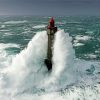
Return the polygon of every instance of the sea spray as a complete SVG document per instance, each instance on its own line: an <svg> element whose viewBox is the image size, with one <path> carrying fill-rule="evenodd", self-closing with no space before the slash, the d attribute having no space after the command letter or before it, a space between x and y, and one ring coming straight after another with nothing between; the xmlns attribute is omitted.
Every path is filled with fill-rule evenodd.
<svg viewBox="0 0 100 100"><path fill-rule="evenodd" d="M46 31L41 31L43 32L38 32L28 44L28 46L18 54L17 54L15 58L13 58L12 63L5 71L6 71L6 76L7 74L6 79L8 79L9 80L6 85L10 84L11 88L16 88L20 87L21 90L25 90L23 89L34 87L35 85L39 85L39 84L41 80L42 78L43 80L44 75L47 70L46 66L44 64L44 59L45 59L47 55L46 56L47 52L47 36Z"/></svg>
<svg viewBox="0 0 100 100"><path fill-rule="evenodd" d="M7 78L7 82L5 86L9 87L9 88L13 89L18 92L29 91L35 91L36 88L44 88L48 90L54 90L55 92L55 89L59 90L59 89L64 87L65 85L69 84L74 81L73 78L74 75L73 70L73 66L75 53L73 49L71 41L72 41L72 38L68 36L70 35L62 30L58 30L57 34L56 32L53 48L53 56L52 60L53 64L53 67L51 72L48 72L46 65L44 64L44 60L47 56L47 42L48 40L46 31L38 32L28 44L28 46L18 54L16 56L12 61L12 64L6 70L6 76L5 81Z"/></svg>
<svg viewBox="0 0 100 100"><path fill-rule="evenodd" d="M53 57L53 64L54 62L53 68L53 72L56 76L60 77L59 76L62 72L63 71L66 69L68 70L69 68L73 68L74 60L75 56L75 52L72 45L72 39L73 38L69 37L69 34L64 32L64 30L59 30L61 31L58 31L55 37L55 40L53 48L54 48Z"/></svg>
<svg viewBox="0 0 100 100"><path fill-rule="evenodd" d="M0 43L0 68L4 68L3 69L7 67L8 65L9 67L9 63L11 66L11 60L13 56L14 55L9 55L9 54L6 49L9 48L20 48L20 46L16 44L12 43L5 43L7 44L3 43Z"/></svg>
<svg viewBox="0 0 100 100"><path fill-rule="evenodd" d="M49 78L46 82L45 86L49 84L49 90L50 88L53 89L59 89L65 87L65 86L74 82L76 81L73 79L77 79L73 76L75 76L74 69L75 71L74 67L74 64L75 52L72 45L72 39L69 35L69 34L64 32L64 30L60 30L55 34L55 38L53 48L53 56L52 60L53 64L51 76Z"/></svg>
<svg viewBox="0 0 100 100"><path fill-rule="evenodd" d="M68 33L66 33L62 30L60 30L56 33L53 48L53 60L52 58L53 64L53 68L51 72L48 72L48 71L44 63L44 59L46 58L47 54L47 36L46 31L40 32L36 34L28 44L28 46L13 58L11 65L6 68L3 68L6 70L1 70L0 75L0 100L4 99L7 100L29 100L27 99L34 100L49 100L53 99L56 100L63 100L70 99L68 100L76 99L74 100L81 99L88 99L92 100L98 98L99 100L99 95L100 91L99 86L98 84L92 85L92 88L90 85L86 86L86 84L92 82L93 84L99 82L99 76L100 63L95 64L94 62L88 62L80 60L76 60L74 59L75 55L75 53L72 46L71 40L72 40ZM95 71L91 74L93 75L88 75L86 71L91 69L91 64L95 66ZM75 72L75 71L77 71L77 76ZM76 84L72 84L70 83L75 83L76 81ZM86 96L89 92L90 94ZM78 81L75 80L78 78ZM93 97L90 96L92 95Z"/></svg>

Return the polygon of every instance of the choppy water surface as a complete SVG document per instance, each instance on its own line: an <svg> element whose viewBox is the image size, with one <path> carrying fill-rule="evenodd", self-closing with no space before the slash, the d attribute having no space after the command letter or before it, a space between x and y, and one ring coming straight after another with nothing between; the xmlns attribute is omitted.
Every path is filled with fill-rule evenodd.
<svg viewBox="0 0 100 100"><path fill-rule="evenodd" d="M51 73L48 72L46 67L44 63L44 59L46 58L47 50L47 35L45 30L45 26L46 26L50 17L45 17L23 16L19 17L17 16L4 16L0 17L0 99L9 100L52 100L67 100L65 99L72 100L99 100L100 98L99 93L100 95L100 17L93 17L95 16L89 17L70 17L72 16L66 17L55 17L56 25L59 29L55 36L55 39L53 47L53 68Z"/></svg>

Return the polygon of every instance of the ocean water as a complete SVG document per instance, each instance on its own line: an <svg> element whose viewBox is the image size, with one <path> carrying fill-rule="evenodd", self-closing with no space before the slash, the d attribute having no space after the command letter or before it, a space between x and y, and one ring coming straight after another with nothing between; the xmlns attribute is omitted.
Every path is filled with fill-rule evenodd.
<svg viewBox="0 0 100 100"><path fill-rule="evenodd" d="M50 17L38 16L0 16L0 100L4 99L5 100L61 100L100 100L100 17L92 16L87 16L74 17L70 16L64 17L63 16L55 17L56 25L59 29L56 33L53 48L53 59L52 57L53 64L53 68L51 72L48 71L44 62L45 57L46 59L47 49L47 35L45 29L46 26Z"/></svg>

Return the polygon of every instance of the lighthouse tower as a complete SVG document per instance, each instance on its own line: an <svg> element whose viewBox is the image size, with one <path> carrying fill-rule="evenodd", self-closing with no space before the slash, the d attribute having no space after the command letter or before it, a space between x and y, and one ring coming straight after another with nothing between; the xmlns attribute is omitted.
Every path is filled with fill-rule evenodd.
<svg viewBox="0 0 100 100"><path fill-rule="evenodd" d="M47 59L45 59L45 63L48 69L48 71L52 69L52 48L53 46L55 33L57 32L57 27L55 26L55 22L53 18L53 16L49 21L47 28L48 42L47 56Z"/></svg>

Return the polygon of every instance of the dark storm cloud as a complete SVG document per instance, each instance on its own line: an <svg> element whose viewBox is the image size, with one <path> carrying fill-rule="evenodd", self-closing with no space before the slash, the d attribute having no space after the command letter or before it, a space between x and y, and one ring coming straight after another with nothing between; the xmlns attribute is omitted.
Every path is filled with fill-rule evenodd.
<svg viewBox="0 0 100 100"><path fill-rule="evenodd" d="M100 7L100 0L0 0L0 15L100 15L99 11Z"/></svg>

